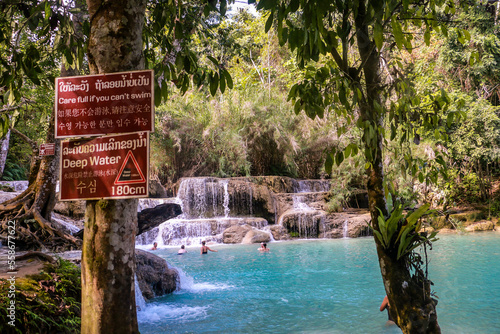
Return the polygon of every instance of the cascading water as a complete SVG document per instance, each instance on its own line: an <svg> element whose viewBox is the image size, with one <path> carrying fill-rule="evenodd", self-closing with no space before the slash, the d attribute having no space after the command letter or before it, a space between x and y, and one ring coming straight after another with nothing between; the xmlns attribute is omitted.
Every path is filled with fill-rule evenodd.
<svg viewBox="0 0 500 334"><path fill-rule="evenodd" d="M348 230L348 220L345 220L343 224L343 238L347 238L349 237Z"/></svg>
<svg viewBox="0 0 500 334"><path fill-rule="evenodd" d="M230 179L207 178L186 178L181 181L176 202L180 204L183 214L174 219L170 219L159 226L137 237L137 245L149 245L156 241L159 246L178 245L198 245L203 240L221 243L223 238L222 232L233 225L249 225L257 229L264 229L268 224L265 219L252 217L252 200L251 185L246 185L243 192L237 192L241 189L230 183ZM239 217L231 217L233 210Z"/></svg>
<svg viewBox="0 0 500 334"><path fill-rule="evenodd" d="M330 189L330 180L295 180L288 178L230 178L196 177L182 179L179 185L178 196L175 200L169 200L180 204L183 214L174 219L170 219L159 226L137 237L137 245L150 245L156 241L159 246L190 245L197 245L203 240L219 243L225 242L223 232L234 225L247 225L270 234L283 235L287 233L290 237L309 238L318 238L344 235L340 224L340 231L333 233L331 219L325 211L326 192ZM275 228L267 223L281 225L284 229Z"/></svg>
<svg viewBox="0 0 500 334"><path fill-rule="evenodd" d="M146 309L146 302L143 296L140 288L138 282L137 276L135 274L134 276L134 284L135 294L135 298L137 309L138 312L143 311Z"/></svg>
<svg viewBox="0 0 500 334"><path fill-rule="evenodd" d="M297 193L323 192L328 192L330 189L330 181L328 180L298 180L294 187L294 192Z"/></svg>
<svg viewBox="0 0 500 334"><path fill-rule="evenodd" d="M221 183L223 184L224 192L224 198L223 202L224 212L224 217L227 218L229 217L229 211L230 213L229 204L229 197L228 188L229 180L225 180Z"/></svg>

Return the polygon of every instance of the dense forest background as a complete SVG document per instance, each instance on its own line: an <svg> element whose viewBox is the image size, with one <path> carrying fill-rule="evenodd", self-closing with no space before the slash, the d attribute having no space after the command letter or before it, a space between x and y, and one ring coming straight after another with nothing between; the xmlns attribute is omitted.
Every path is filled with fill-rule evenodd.
<svg viewBox="0 0 500 334"><path fill-rule="evenodd" d="M329 152L336 149L344 150L352 143L360 142L360 131L349 117L335 108L335 100L322 118L311 119L303 112L296 113L288 95L292 86L302 78L310 78L327 58L322 59L311 68L298 66L295 54L280 44L273 28L265 34L266 16L255 16L246 11L233 11L229 19L213 21L204 32L184 41L200 63L207 67L221 65L232 75L217 85L188 86L172 77L167 88L170 99L156 108L155 131L151 138L151 174L168 188L173 189L181 177L204 176L226 177L258 175L284 175L299 178L330 178L332 182L332 210L338 208L351 192L364 185L365 163L360 155L346 158L328 174L325 170L325 160ZM405 201L432 199L439 205L454 206L474 203L488 205L493 216L500 215L500 200L495 193L499 174L500 114L500 40L497 7L486 4L471 7L451 23L448 31L427 36L415 26L416 47L411 52L403 51L388 60L400 62L407 73L390 72L389 66L385 67L387 77L396 80L404 75L412 78L413 99L417 99L422 107L413 112L425 112L429 96L439 94L442 100L448 102L447 112L440 116L442 123L450 122L447 133L428 133L417 117L410 123L411 131L387 130L394 133L385 144L388 187ZM2 180L27 180L33 153L33 142L40 144L44 141L48 127L48 120L53 108L54 90L52 85L25 80L21 92L23 102L14 109L4 107L2 117L10 117L15 130L10 136L10 147ZM40 61L35 65L50 78L58 76L59 64L48 55L37 55ZM402 149L399 144L408 133L412 133L413 143ZM447 116L451 113L459 115L458 122L452 122ZM178 57L184 68L190 57ZM29 144L19 133L24 134L33 141ZM466 35L459 29L466 29L471 36ZM430 45L426 45L423 39L430 39Z"/></svg>

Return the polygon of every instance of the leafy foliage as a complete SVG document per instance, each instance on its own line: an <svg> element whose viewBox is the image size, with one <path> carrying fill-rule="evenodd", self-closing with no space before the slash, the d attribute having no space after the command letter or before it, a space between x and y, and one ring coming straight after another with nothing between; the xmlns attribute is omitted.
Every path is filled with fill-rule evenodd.
<svg viewBox="0 0 500 334"><path fill-rule="evenodd" d="M390 216L386 219L382 214L378 216L378 221L379 231L373 230L374 234L379 240L384 248L390 250L397 250L396 256L397 260L409 255L414 249L426 243L436 241L435 236L438 232L432 232L428 238L425 232L419 232L422 225L421 219L424 215L429 214L429 204L424 204L416 210L403 215L403 207L401 203L396 203L391 212Z"/></svg>
<svg viewBox="0 0 500 334"><path fill-rule="evenodd" d="M17 161L12 158L10 155L7 159L5 166L4 172L2 176L2 180L7 181L13 181L26 180L27 178L28 171L24 166L20 165Z"/></svg>
<svg viewBox="0 0 500 334"><path fill-rule="evenodd" d="M4 333L80 333L81 288L80 275L80 269L72 263L63 259L59 259L56 265L46 265L41 273L25 278L16 278L16 292L15 303L16 307L16 316L15 327L8 325L7 311L0 314L0 330ZM0 279L0 305L5 311L10 302L7 294L11 283L4 279Z"/></svg>

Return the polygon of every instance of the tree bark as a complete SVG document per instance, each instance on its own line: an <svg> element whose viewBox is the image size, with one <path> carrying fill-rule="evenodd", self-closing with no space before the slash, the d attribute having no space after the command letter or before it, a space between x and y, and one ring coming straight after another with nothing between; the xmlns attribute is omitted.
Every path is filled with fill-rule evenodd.
<svg viewBox="0 0 500 334"><path fill-rule="evenodd" d="M4 171L8 153L9 149L10 137L10 128L4 138L0 141L0 168L0 177L2 177Z"/></svg>
<svg viewBox="0 0 500 334"><path fill-rule="evenodd" d="M137 226L137 199L111 200L87 201L82 262L82 333L138 333L134 286L135 256L135 238ZM144 69L144 60L142 52L142 33L146 4L146 0L105 1L101 0L87 0L88 11L90 18L90 31L88 52L89 66L92 74L109 73Z"/></svg>
<svg viewBox="0 0 500 334"><path fill-rule="evenodd" d="M85 334L112 333L122 334L127 333L139 333L137 323L134 284L135 262L135 242L138 199L129 199L127 200L111 200L87 201L85 224L84 243L82 253L82 298L81 333Z"/></svg>
<svg viewBox="0 0 500 334"><path fill-rule="evenodd" d="M384 183L383 152L383 138L379 130L383 125L384 116L375 106L384 104L381 99L382 85L383 85L380 74L380 55L377 51L366 24L366 9L364 3L360 2L355 20L356 32L356 38L362 64L361 68L364 75L364 83L360 80L354 83L359 87L364 84L366 97L359 103L361 120L369 122L371 129L366 128L363 137L364 144L370 152L371 158L371 165L367 172L367 186L370 210L373 228L379 232L378 218L381 213L386 219L389 215L385 198ZM389 300L391 316L404 333L441 333L437 320L436 303L431 297L430 282L419 268L412 274L410 270L409 259L403 258L397 261L397 249L385 249L376 236L374 237L376 245L383 282Z"/></svg>

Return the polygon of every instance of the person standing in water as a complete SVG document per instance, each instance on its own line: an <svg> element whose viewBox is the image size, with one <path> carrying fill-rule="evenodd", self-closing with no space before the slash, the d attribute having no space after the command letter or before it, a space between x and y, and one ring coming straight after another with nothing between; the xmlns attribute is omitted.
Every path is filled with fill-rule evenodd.
<svg viewBox="0 0 500 334"><path fill-rule="evenodd" d="M157 250L157 242L154 242L153 247L152 246L151 250Z"/></svg>
<svg viewBox="0 0 500 334"><path fill-rule="evenodd" d="M178 255L183 255L181 254L187 253L187 250L186 250L184 245L182 245L180 249L178 251Z"/></svg>
<svg viewBox="0 0 500 334"><path fill-rule="evenodd" d="M204 244L207 242L203 241L202 240L201 254L207 254L208 252L209 251L214 252L218 252L217 250L213 250L209 248L209 247Z"/></svg>
<svg viewBox="0 0 500 334"><path fill-rule="evenodd" d="M261 247L257 249L262 252L268 252L270 251L268 247L267 249L267 244L263 242L261 242Z"/></svg>
<svg viewBox="0 0 500 334"><path fill-rule="evenodd" d="M390 323L394 323L394 321L391 317L390 312L390 306L388 298L388 296L386 295L383 300L382 305L381 303L380 310L381 312L387 309L388 319L388 325L390 321Z"/></svg>

